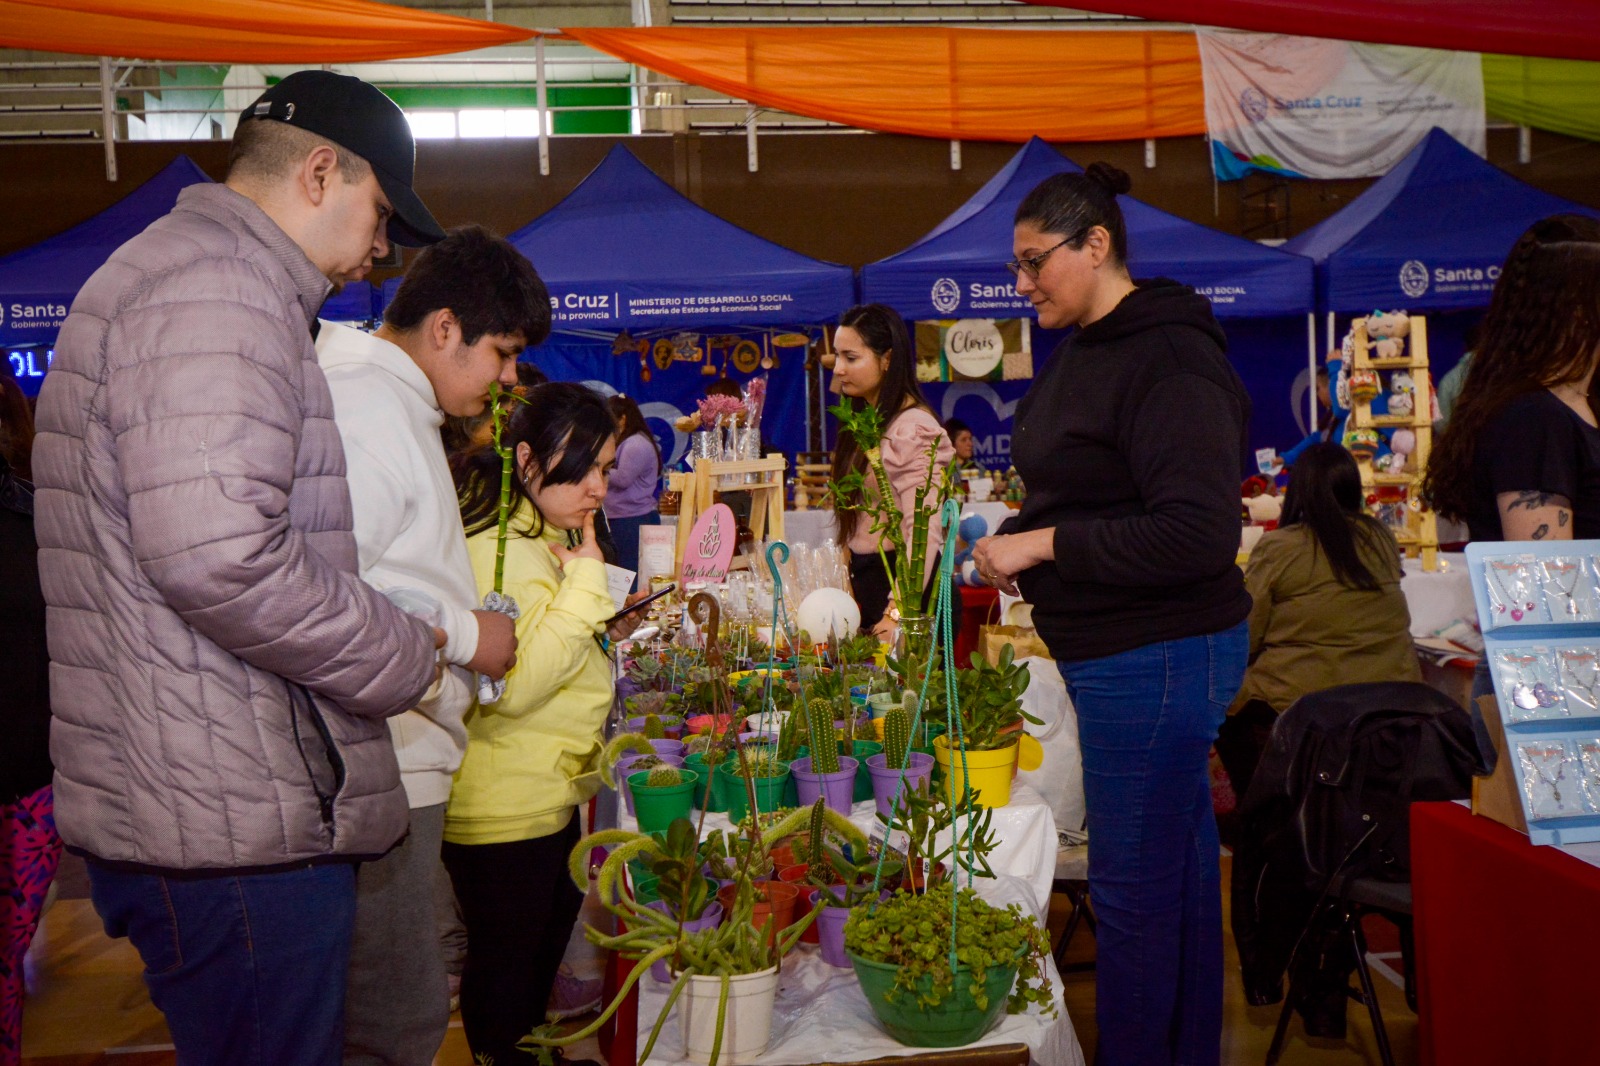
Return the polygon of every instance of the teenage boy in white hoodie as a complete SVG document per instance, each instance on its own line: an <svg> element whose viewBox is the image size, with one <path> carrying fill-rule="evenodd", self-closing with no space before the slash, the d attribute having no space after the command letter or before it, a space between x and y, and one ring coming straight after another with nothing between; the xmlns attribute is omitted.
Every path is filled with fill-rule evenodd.
<svg viewBox="0 0 1600 1066"><path fill-rule="evenodd" d="M322 322L316 349L328 381L346 456L361 577L379 589L410 588L438 601L447 638L439 680L415 709L388 719L412 816L409 836L386 855L358 870L356 924L346 992L345 1064L428 1066L446 1035L449 993L435 912L444 809L468 737L461 721L473 698L475 671L498 679L515 663L516 639L509 617L475 609L478 601L454 487L439 431L445 417L479 415L487 408L492 383L515 387L517 355L548 336L551 318L548 292L532 266L511 244L477 227L463 227L417 256L375 334Z"/></svg>

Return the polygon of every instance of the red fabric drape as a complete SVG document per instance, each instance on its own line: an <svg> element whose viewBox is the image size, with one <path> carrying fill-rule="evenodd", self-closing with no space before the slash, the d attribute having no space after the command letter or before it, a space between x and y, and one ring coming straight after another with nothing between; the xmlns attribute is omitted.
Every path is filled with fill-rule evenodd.
<svg viewBox="0 0 1600 1066"><path fill-rule="evenodd" d="M0 0L0 46L76 54L173 61L310 64L367 61L446 54L526 40L534 34L527 30L366 0Z"/></svg>
<svg viewBox="0 0 1600 1066"><path fill-rule="evenodd" d="M1024 0L1029 3L1141 17L1154 20L1375 43L1400 44L1453 50L1600 61L1600 4L1592 0L1319 0L1315 4L1299 0L1090 0L1087 9L1083 0Z"/></svg>

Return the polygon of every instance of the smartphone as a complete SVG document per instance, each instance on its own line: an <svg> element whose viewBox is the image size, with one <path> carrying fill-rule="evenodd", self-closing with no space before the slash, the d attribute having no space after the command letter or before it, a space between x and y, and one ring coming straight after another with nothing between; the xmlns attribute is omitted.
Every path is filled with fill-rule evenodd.
<svg viewBox="0 0 1600 1066"><path fill-rule="evenodd" d="M676 586L673 582L608 618L602 625L608 627L626 615L633 614L646 608L650 604L675 590Z"/></svg>

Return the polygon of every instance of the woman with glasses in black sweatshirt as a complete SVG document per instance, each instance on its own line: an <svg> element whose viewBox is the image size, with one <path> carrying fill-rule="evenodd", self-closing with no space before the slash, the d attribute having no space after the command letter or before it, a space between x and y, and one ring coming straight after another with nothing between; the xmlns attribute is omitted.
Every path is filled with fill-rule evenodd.
<svg viewBox="0 0 1600 1066"><path fill-rule="evenodd" d="M1209 792L1207 755L1245 669L1250 602L1235 560L1240 538L1239 487L1250 401L1224 353L1226 341L1206 299L1168 279L1134 281L1127 271L1126 229L1116 197L1130 188L1125 172L1097 163L1087 173L1055 175L1030 192L1015 216L1012 269L1044 328L1077 328L1057 349L1017 408L1012 457L1030 493L1020 513L974 550L979 571L996 587L1021 591L1073 697L1078 717L1088 817L1091 900L1099 922L1097 972L1098 1061L1104 1066L1208 1066L1220 1058L1223 968L1218 837Z"/></svg>

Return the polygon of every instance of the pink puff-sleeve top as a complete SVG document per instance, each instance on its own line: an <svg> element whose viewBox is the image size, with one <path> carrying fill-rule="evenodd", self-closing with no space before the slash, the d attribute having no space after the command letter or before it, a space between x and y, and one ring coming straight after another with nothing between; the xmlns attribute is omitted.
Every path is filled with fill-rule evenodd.
<svg viewBox="0 0 1600 1066"><path fill-rule="evenodd" d="M943 469L954 457L954 448L943 428L931 412L921 406L902 410L889 424L882 438L881 451L884 467L903 517L902 534L908 544L911 536L912 515L917 495L928 478L929 447L937 440L936 466L929 501L936 495ZM881 536L871 532L869 519L863 513L847 546L851 552L859 554L877 552ZM924 583L931 576L936 556L943 542L943 532L936 516L930 519L927 553L924 565ZM869 500L877 499L877 480L869 471L866 477L866 495Z"/></svg>

